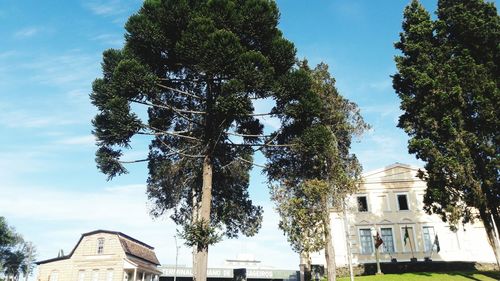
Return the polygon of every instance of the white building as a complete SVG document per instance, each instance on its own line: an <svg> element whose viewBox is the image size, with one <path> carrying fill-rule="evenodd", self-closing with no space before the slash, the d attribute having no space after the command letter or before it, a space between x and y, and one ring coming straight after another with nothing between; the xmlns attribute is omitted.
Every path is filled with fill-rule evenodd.
<svg viewBox="0 0 500 281"><path fill-rule="evenodd" d="M479 222L462 226L455 232L451 231L449 225L441 220L439 216L426 214L423 210L423 198L426 188L426 184L416 176L419 168L397 163L381 169L365 173L358 192L350 197L347 204L347 218L345 222L343 212L332 211L331 216L332 234L337 265L342 266L348 264L347 245L350 247L354 264L375 262L374 238L371 233L372 227L378 232L384 242L380 248L381 252L380 257L381 262L389 262L393 257L399 261L409 261L413 257L423 261L427 256L437 261L471 261L496 263L493 251L488 242L483 225ZM323 253L313 256L312 264L324 264L324 257ZM434 244L437 233L440 249L439 254ZM404 239L406 227L408 229L409 239ZM346 233L345 223L348 225Z"/></svg>

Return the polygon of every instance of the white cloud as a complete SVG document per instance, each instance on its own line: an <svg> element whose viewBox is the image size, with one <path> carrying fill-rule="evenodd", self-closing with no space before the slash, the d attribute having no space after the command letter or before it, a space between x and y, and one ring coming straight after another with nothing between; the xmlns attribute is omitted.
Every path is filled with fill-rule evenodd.
<svg viewBox="0 0 500 281"><path fill-rule="evenodd" d="M0 59L5 59L13 57L16 55L18 55L18 52L14 50L8 50L10 51L0 52Z"/></svg>
<svg viewBox="0 0 500 281"><path fill-rule="evenodd" d="M75 119L77 118L66 118L65 116L55 115L50 115L39 113L33 113L23 110L2 110L0 113L0 125L9 128L34 128L53 127L69 125L81 122Z"/></svg>
<svg viewBox="0 0 500 281"><path fill-rule="evenodd" d="M106 16L115 15L120 14L126 11L123 4L118 0L112 0L110 1L89 1L85 4L87 8L91 10L91 12L97 15Z"/></svg>
<svg viewBox="0 0 500 281"><path fill-rule="evenodd" d="M357 1L350 0L352 1L332 1L331 8L335 15L342 18L347 19L352 22L360 22L366 18L365 11L362 4Z"/></svg>
<svg viewBox="0 0 500 281"><path fill-rule="evenodd" d="M19 30L15 32L14 37L17 38L29 38L34 36L40 33L41 29L36 27L28 27Z"/></svg>
<svg viewBox="0 0 500 281"><path fill-rule="evenodd" d="M30 79L36 82L53 86L69 88L73 91L75 88L90 87L91 82L99 75L98 70L99 60L99 56L92 56L81 52L77 50L72 50L63 54L57 55L47 55L34 58L31 62L22 64L19 66L28 71Z"/></svg>
<svg viewBox="0 0 500 281"><path fill-rule="evenodd" d="M389 76L387 76L387 79L386 79L368 84L369 89L373 89L380 92L383 91L392 90L392 82Z"/></svg>
<svg viewBox="0 0 500 281"><path fill-rule="evenodd" d="M0 151L0 179L2 179L1 185L6 184L8 179L14 179L14 180L24 174L33 172L46 171L48 168L44 160L42 160L48 156L44 152L38 151L18 150L8 149L8 151ZM0 191L1 197L3 197L3 195Z"/></svg>
<svg viewBox="0 0 500 281"><path fill-rule="evenodd" d="M86 136L82 136L66 137L61 139L55 142L58 144L67 145L86 145L86 146L95 144L96 138L92 135L84 135Z"/></svg>
<svg viewBox="0 0 500 281"><path fill-rule="evenodd" d="M116 34L101 34L97 36L91 38L91 40L97 41L109 47L122 47L124 43L124 39L123 36L120 36Z"/></svg>
<svg viewBox="0 0 500 281"><path fill-rule="evenodd" d="M382 121L387 125L389 123L386 121L390 121L392 126L396 126L399 117L402 113L399 107L399 102L395 102L397 103L392 103L372 105L364 105L360 106L361 111L362 115L372 115L369 117L376 117L371 119L379 122ZM389 120L386 119L389 118Z"/></svg>
<svg viewBox="0 0 500 281"><path fill-rule="evenodd" d="M64 249L65 253L70 252L78 240L80 234L98 229L104 229L120 231L154 246L159 259L162 264L171 264L175 263L174 240L177 226L166 216L153 220L148 213L147 202L144 184L134 184L118 186L110 186L94 191L79 191L69 186L63 189L44 186L20 186L3 184L0 188L0 213L7 218L13 226L28 224L32 230L26 238L34 242L38 248L39 260L54 257L58 249ZM235 240L225 240L209 249L209 266L214 267L221 266L225 259L232 258L241 253L251 253L265 265L277 268L295 268L298 263L298 256L290 250L285 238L277 228L278 220L277 215L270 206L264 206L265 214L262 228L256 236L248 238L242 237ZM191 265L191 249L183 245L179 239L180 250L179 255L179 264ZM17 229L22 233L22 229Z"/></svg>
<svg viewBox="0 0 500 281"><path fill-rule="evenodd" d="M353 143L353 147L352 151L356 154L363 166L364 171L368 171L380 168L398 162L418 166L422 166L422 162L416 159L414 155L410 155L407 151L407 139L403 132L399 132L395 129L389 130L378 130L375 128L366 134L359 143Z"/></svg>
<svg viewBox="0 0 500 281"><path fill-rule="evenodd" d="M84 7L91 11L94 15L111 18L111 21L115 24L122 26L128 17L143 1L121 0L93 0L89 1L84 1Z"/></svg>

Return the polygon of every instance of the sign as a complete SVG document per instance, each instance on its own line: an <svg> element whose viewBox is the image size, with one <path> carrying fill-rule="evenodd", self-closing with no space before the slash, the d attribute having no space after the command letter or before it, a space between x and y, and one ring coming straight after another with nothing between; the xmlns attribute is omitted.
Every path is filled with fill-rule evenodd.
<svg viewBox="0 0 500 281"><path fill-rule="evenodd" d="M282 270L260 269L246 269L247 278L252 279L275 279L292 280L296 280L297 272L292 270ZM159 268L162 272L162 277L172 277L175 275L178 277L192 277L192 268L188 267L178 267L176 272L175 266L163 266ZM217 278L233 278L233 268L207 268L207 276Z"/></svg>

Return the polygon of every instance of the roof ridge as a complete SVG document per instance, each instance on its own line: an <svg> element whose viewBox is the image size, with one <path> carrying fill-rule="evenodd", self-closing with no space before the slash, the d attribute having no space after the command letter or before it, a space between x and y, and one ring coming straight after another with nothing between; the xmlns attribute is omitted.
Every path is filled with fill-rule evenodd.
<svg viewBox="0 0 500 281"><path fill-rule="evenodd" d="M122 237L139 244L148 248L152 250L155 248L143 242L128 235L118 231L114 231L99 229L86 233L82 234L82 236L85 236L100 233L105 233L114 234Z"/></svg>

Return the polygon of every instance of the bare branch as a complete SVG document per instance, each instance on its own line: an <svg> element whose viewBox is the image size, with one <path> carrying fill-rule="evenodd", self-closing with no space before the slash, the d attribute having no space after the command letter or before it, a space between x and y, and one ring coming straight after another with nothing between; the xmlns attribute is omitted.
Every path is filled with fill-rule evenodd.
<svg viewBox="0 0 500 281"><path fill-rule="evenodd" d="M182 156L194 158L201 158L205 157L204 155L200 154L197 155L187 154L182 151L185 151L189 148L182 149L184 150L179 150L175 149L166 143L162 140L160 138L160 142L170 150L174 153L171 154L178 154ZM195 147L199 146L197 145L198 146L193 146ZM192 146L191 148L193 148Z"/></svg>
<svg viewBox="0 0 500 281"><path fill-rule="evenodd" d="M200 114L206 114L206 112L202 111L197 111L181 109L168 105L163 105L146 102L135 100L129 100L129 101L145 105L155 107L167 109L171 110L178 113Z"/></svg>
<svg viewBox="0 0 500 281"><path fill-rule="evenodd" d="M227 145L242 146L262 147L253 151L257 151L260 150L264 147L292 147L296 145L292 144L253 144L235 143L229 144L226 143Z"/></svg>
<svg viewBox="0 0 500 281"><path fill-rule="evenodd" d="M230 135L242 137L268 137L271 135L257 135L247 134L243 134L231 132L224 132L228 135Z"/></svg>
<svg viewBox="0 0 500 281"><path fill-rule="evenodd" d="M268 113L260 113L248 114L245 116L252 116L256 117L261 116L267 116L274 115L274 113L270 113L270 112Z"/></svg>
<svg viewBox="0 0 500 281"><path fill-rule="evenodd" d="M137 163L141 162L145 162L151 160L148 158L144 159L143 159L128 161L118 161L118 163L123 164Z"/></svg>
<svg viewBox="0 0 500 281"><path fill-rule="evenodd" d="M251 161L249 161L243 158L239 157L236 158L236 159L241 161L244 162L248 163L257 167L264 168L266 167L263 165L257 164Z"/></svg>
<svg viewBox="0 0 500 281"><path fill-rule="evenodd" d="M144 132L140 132L137 134L150 135L158 136L161 135L170 135L183 138L194 140L201 142L201 140L195 137L184 135L183 134L192 132L190 131L168 131L160 130L160 129L149 126L146 125L146 127L152 131L154 131L152 133Z"/></svg>
<svg viewBox="0 0 500 281"><path fill-rule="evenodd" d="M170 87L164 85L159 83L157 83L157 87L158 86L162 88L177 92L187 96L202 100L203 98L194 94L192 94L188 92L180 90Z"/></svg>
<svg viewBox="0 0 500 281"><path fill-rule="evenodd" d="M273 138L272 138L264 144L264 146L262 146L259 148L255 150L254 151L254 152L262 150L265 146L272 146L271 145L271 143L276 140L279 135L280 135L281 131L281 129L280 129ZM275 145L273 146L278 146L276 145Z"/></svg>

